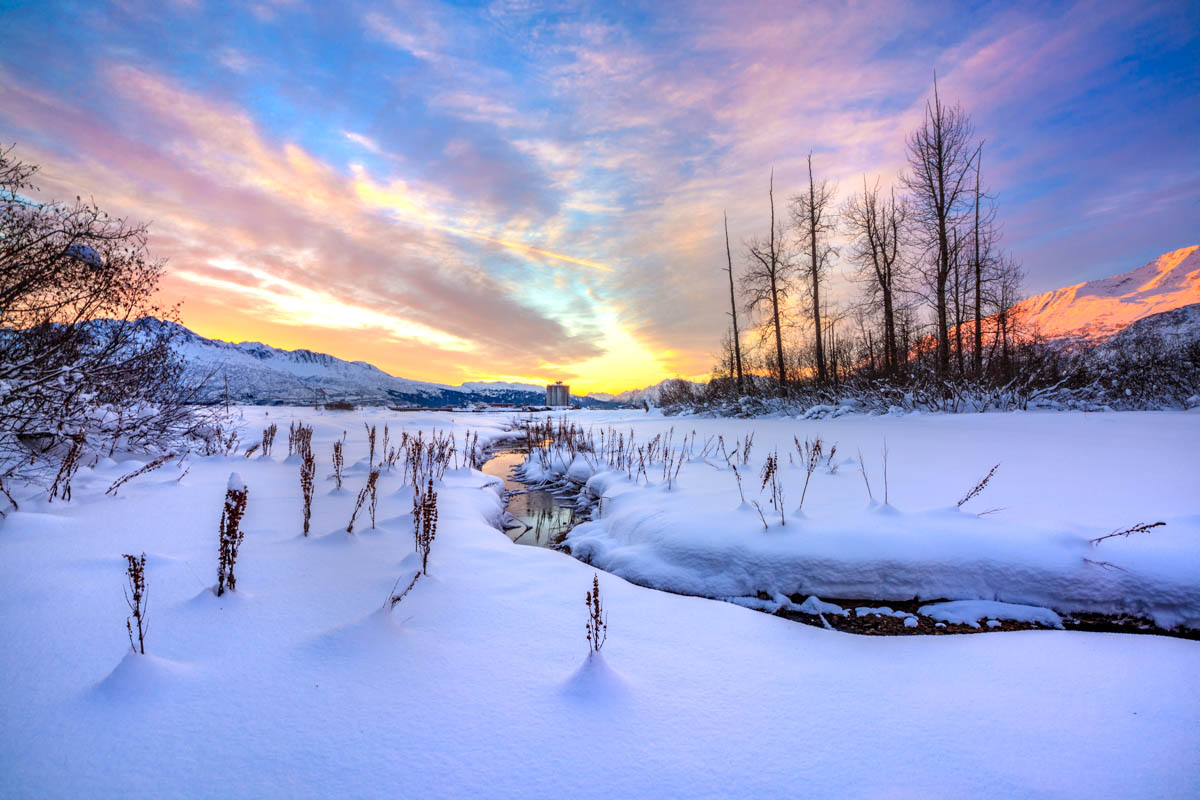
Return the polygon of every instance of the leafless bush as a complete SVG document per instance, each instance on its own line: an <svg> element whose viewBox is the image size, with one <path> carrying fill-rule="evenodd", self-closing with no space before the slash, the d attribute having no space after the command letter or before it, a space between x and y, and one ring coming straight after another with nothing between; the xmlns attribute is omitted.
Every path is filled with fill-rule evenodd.
<svg viewBox="0 0 1200 800"><path fill-rule="evenodd" d="M373 511L374 505L374 498L376 490L376 484L380 473L378 469L370 471L366 484L360 491L357 496L356 503L346 531L348 533L353 533L353 529L357 515L366 501L371 497L372 517L372 529L374 526Z"/></svg>
<svg viewBox="0 0 1200 800"><path fill-rule="evenodd" d="M0 475L28 480L48 478L54 467L46 460L61 451L50 446L31 454L22 441L30 437L76 448L74 466L89 455L125 451L154 452L184 443L215 413L194 404L198 389L185 379L183 362L171 344L180 329L173 324L174 310L153 303L164 264L149 257L146 227L110 217L92 202L56 203L36 200L35 167L17 161L10 150L0 148ZM65 496L73 469L61 474L54 496Z"/></svg>
<svg viewBox="0 0 1200 800"><path fill-rule="evenodd" d="M1162 521L1151 523L1140 523L1125 529L1118 530L1100 537L1090 540L1090 543L1095 546L1107 539L1115 537L1127 537L1132 534L1147 532L1155 528L1167 525Z"/></svg>
<svg viewBox="0 0 1200 800"><path fill-rule="evenodd" d="M592 589L586 594L585 603L588 610L588 619L586 628L590 654L599 653L607 638L607 615L602 606L598 578L598 574L594 574Z"/></svg>
<svg viewBox="0 0 1200 800"><path fill-rule="evenodd" d="M438 514L437 501L437 494L434 490L432 478L430 478L424 491L414 490L412 515L414 528L415 549L422 557L422 573L427 575L427 566L433 540L436 538Z"/></svg>
<svg viewBox="0 0 1200 800"><path fill-rule="evenodd" d="M158 469L178 454L174 453L167 453L156 458L137 469L117 479L105 492L106 495L115 495L118 488L134 478Z"/></svg>
<svg viewBox="0 0 1200 800"><path fill-rule="evenodd" d="M239 549L244 537L244 532L239 528L246 509L248 496L248 488L237 473L230 473L219 530L219 550L217 595L222 596L226 590L232 591L236 590L236 577L234 571Z"/></svg>
<svg viewBox="0 0 1200 800"><path fill-rule="evenodd" d="M978 495L984 490L990 481L998 467L1000 463L996 463L982 479L957 502L957 507L961 508L964 504Z"/></svg>
<svg viewBox="0 0 1200 800"><path fill-rule="evenodd" d="M373 468L375 464L376 434L376 428L374 425L368 426L364 423L366 430L368 439L369 447L368 465Z"/></svg>
<svg viewBox="0 0 1200 800"><path fill-rule="evenodd" d="M145 574L146 556L144 552L138 557L128 554L124 554L127 564L127 576L128 586L125 592L125 598L131 614L126 621L127 631L132 650L145 655L144 640L149 628L146 622L146 587Z"/></svg>
<svg viewBox="0 0 1200 800"><path fill-rule="evenodd" d="M308 537L310 529L311 507L314 490L314 480L316 468L315 459L310 449L309 451L303 455L300 470L300 482L303 499L303 536Z"/></svg>

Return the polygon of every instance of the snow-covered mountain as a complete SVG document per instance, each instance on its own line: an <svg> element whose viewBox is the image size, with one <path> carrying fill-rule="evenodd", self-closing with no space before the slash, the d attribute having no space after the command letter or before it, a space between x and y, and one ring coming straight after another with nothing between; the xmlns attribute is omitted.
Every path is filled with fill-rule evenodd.
<svg viewBox="0 0 1200 800"><path fill-rule="evenodd" d="M455 386L412 380L393 376L364 361L346 361L327 354L304 349L285 350L257 342L234 343L203 337L176 323L154 321L170 328L176 349L184 359L191 375L211 375L208 385L209 399L224 398L227 385L230 399L237 402L267 404L312 404L316 402L343 400L369 405L457 406L473 402L500 402L537 405L545 402L545 387L532 384L489 382L470 382ZM584 406L607 406L611 404L585 397L572 399Z"/></svg>
<svg viewBox="0 0 1200 800"><path fill-rule="evenodd" d="M1069 338L1096 341L1104 340L1140 320L1200 302L1200 246L1192 246L1166 253L1138 268L1122 274L1065 287L1030 297L1017 305L1015 312L1049 338Z"/></svg>

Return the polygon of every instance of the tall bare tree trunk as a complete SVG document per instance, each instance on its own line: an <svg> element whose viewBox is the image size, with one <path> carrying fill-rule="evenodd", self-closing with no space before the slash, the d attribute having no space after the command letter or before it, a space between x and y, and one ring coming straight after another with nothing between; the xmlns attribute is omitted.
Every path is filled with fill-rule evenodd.
<svg viewBox="0 0 1200 800"><path fill-rule="evenodd" d="M808 213L810 256L810 271L815 343L815 358L817 365L818 382L824 384L828 381L822 337L820 305L820 263L818 259L818 235L817 218L818 210L812 166L812 155L810 151L807 159L810 182L809 192Z"/></svg>
<svg viewBox="0 0 1200 800"><path fill-rule="evenodd" d="M770 178L769 194L770 204L770 256L772 263L770 278L772 309L776 341L778 388L779 397L786 397L787 393L785 378L786 374L782 341L779 302L779 288L777 284L777 276L779 265L775 225L775 211L773 197L773 169Z"/></svg>
<svg viewBox="0 0 1200 800"><path fill-rule="evenodd" d="M980 216L980 178L982 147L982 141L976 156L976 182L974 204L974 339L973 368L974 373L977 378L982 377L983 370L982 307L982 272L980 239L981 235Z"/></svg>
<svg viewBox="0 0 1200 800"><path fill-rule="evenodd" d="M724 217L725 236L727 251L727 257L731 305L731 312L733 332L733 348L736 364L736 375L737 387L739 395L745 394L742 360L740 348L740 336L737 315L737 308L735 299L734 282L732 272L732 259L729 239L727 217L727 213Z"/></svg>

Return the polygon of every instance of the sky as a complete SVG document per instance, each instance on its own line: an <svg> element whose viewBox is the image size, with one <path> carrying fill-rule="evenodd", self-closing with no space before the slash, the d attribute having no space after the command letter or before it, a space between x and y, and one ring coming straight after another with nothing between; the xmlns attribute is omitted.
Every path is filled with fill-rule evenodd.
<svg viewBox="0 0 1200 800"><path fill-rule="evenodd" d="M168 260L160 299L181 304L182 321L203 336L327 352L409 378L456 384L465 380L565 381L578 393L639 388L669 377L706 375L729 319L722 214L727 212L736 270L744 264L744 242L767 229L766 185L773 169L780 211L806 180L805 157L846 196L866 179L893 185L904 168L905 135L919 122L936 73L942 98L963 104L984 144L983 181L997 199L1005 246L1026 269L1028 294L1121 272L1200 239L1200 6L1193 2L538 3L533 0L454 3L178 0L91 2L0 0L0 137L21 160L42 166L37 183L46 198L91 197L111 212L150 223L152 253ZM830 290L835 303L853 299L847 266L837 262Z"/></svg>

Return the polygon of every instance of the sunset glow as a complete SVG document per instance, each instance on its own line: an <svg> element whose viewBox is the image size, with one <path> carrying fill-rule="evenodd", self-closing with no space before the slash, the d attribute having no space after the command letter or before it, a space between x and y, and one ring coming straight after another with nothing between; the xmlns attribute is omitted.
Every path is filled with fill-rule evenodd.
<svg viewBox="0 0 1200 800"><path fill-rule="evenodd" d="M904 166L904 136L920 114L936 69L943 93L968 107L989 150L990 189L1005 202L1004 237L1037 292L1116 272L1191 242L1200 190L1200 155L1181 130L1197 129L1194 7L1055 3L1022 10L988 3L942 19L903 2L842 8L612 7L577 13L496 4L483 8L401 3L359 7L280 1L218 8L202 1L158 4L6 3L0 12L6 43L0 55L0 138L42 169L37 185L45 197L89 196L114 213L151 223L151 251L170 262L161 297L200 335L323 351L418 380L564 380L581 391L617 391L709 372L727 319L722 213L727 211L738 268L745 239L765 231L766 178L774 168L780 207L798 189L808 151L842 189L877 175L890 182ZM831 281L831 303L849 298L854 289L840 269Z"/></svg>

